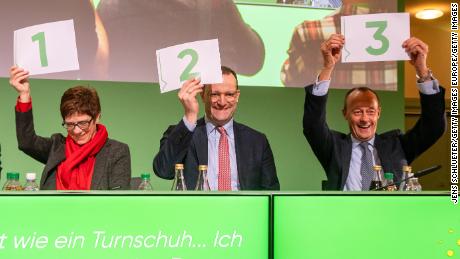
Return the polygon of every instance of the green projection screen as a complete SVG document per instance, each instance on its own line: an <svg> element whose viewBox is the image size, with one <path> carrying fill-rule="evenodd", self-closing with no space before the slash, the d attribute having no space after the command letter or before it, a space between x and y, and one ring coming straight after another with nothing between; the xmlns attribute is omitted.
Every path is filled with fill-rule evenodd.
<svg viewBox="0 0 460 259"><path fill-rule="evenodd" d="M460 207L452 204L449 196L411 195L400 196L392 195L385 196L371 195L344 195L340 196L330 195L317 196L274 196L274 259L291 259L295 258L308 259L339 259L398 258L404 259L423 258L431 259L442 258L457 258L460 254Z"/></svg>
<svg viewBox="0 0 460 259"><path fill-rule="evenodd" d="M196 195L192 196L174 195L83 195L33 195L19 196L1 194L0 204L2 208L0 228L0 258L109 258L138 259L163 258L167 259L212 258L268 258L269 196Z"/></svg>
<svg viewBox="0 0 460 259"><path fill-rule="evenodd" d="M229 0L211 0L189 1L179 0L157 1L134 0L128 1L101 0L97 1L83 0L68 0L64 1L46 0L39 1L27 0L3 1L0 14L4 22L0 24L0 54L3 58L0 62L0 77L7 77L9 68L13 62L13 32L22 28L45 23L67 20L74 20L80 70L43 75L36 78L136 82L158 83L156 50L188 42L213 39L218 39L221 61L223 65L233 68L241 77L240 84L249 86L302 87L314 81L323 63L319 48L321 43L332 34L340 32L340 16L386 12L391 13L397 11L397 0L370 0L357 3L347 1L341 6L340 1L335 1L340 8L312 8L299 4L291 5L292 1L260 0L237 1ZM332 86L334 88L346 88L365 85L375 89L390 90L395 91L397 81L396 62L372 62L355 64L339 64L336 69L340 75ZM45 46L49 53L52 49L52 43ZM17 19L19 10L22 19Z"/></svg>

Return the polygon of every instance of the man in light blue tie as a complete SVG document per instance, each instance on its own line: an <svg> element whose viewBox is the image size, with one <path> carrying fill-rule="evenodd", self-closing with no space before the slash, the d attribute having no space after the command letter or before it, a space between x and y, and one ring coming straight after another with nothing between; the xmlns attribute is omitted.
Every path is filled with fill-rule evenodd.
<svg viewBox="0 0 460 259"><path fill-rule="evenodd" d="M376 92L366 87L361 87L350 89L345 96L343 115L349 124L350 134L346 134L329 129L326 120L326 109L327 95L331 76L340 57L345 41L344 35L333 34L329 39L322 43L321 48L323 59L323 67L316 82L306 87L303 123L303 132L312 149L325 171L328 179L326 189L333 190L358 191L369 189L373 173L371 169L373 165L381 165L384 171L390 171L394 173L395 181L402 180L402 167L409 164L438 140L445 131L445 104L444 97L445 91L433 76L426 63L428 52L428 45L416 38L411 38L405 41L402 46L410 57L410 64L415 68L418 79L416 84L420 94L421 115L415 126L405 134L398 130L393 130L380 134L376 134L378 122L381 112L380 101Z"/></svg>

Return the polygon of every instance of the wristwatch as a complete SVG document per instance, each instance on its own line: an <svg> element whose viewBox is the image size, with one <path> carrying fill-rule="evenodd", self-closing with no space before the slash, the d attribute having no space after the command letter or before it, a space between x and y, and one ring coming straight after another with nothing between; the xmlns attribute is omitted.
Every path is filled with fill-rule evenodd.
<svg viewBox="0 0 460 259"><path fill-rule="evenodd" d="M422 77L420 77L420 76L416 74L417 82L417 83L421 83L435 79L433 77L432 70L430 69L428 69L428 74L426 76Z"/></svg>

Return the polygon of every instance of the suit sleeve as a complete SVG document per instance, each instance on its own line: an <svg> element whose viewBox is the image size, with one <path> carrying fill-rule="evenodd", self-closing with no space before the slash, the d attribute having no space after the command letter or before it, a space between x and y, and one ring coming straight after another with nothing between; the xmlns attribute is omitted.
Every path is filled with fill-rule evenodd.
<svg viewBox="0 0 460 259"><path fill-rule="evenodd" d="M272 151L269 143L267 139L264 134L264 149L262 161L262 181L261 185L262 189L267 190L280 190L280 185L277 177L276 168Z"/></svg>
<svg viewBox="0 0 460 259"><path fill-rule="evenodd" d="M305 89L306 94L304 106L303 127L303 132L313 151L325 170L329 165L332 155L333 144L332 143L332 134L326 122L326 111L327 95L321 96L316 96L312 94L312 89L313 85L308 85Z"/></svg>
<svg viewBox="0 0 460 259"><path fill-rule="evenodd" d="M25 153L41 163L46 164L53 142L51 138L46 138L36 135L34 127L33 116L32 109L26 112L16 112L16 132L18 144L18 148Z"/></svg>
<svg viewBox="0 0 460 259"><path fill-rule="evenodd" d="M445 89L440 86L440 93L428 95L420 93L421 111L421 115L414 127L405 134L401 136L401 141L407 160L409 164L418 156L430 147L442 136L446 129L445 106L445 101L444 97L445 93Z"/></svg>
<svg viewBox="0 0 460 259"><path fill-rule="evenodd" d="M184 163L185 158L192 139L193 133L189 131L182 120L178 124L174 126L170 126L164 133L162 138L160 141L160 149L154 158L153 163L153 169L156 175L161 178L166 179L173 179L175 175L174 168L176 163Z"/></svg>
<svg viewBox="0 0 460 259"><path fill-rule="evenodd" d="M131 162L130 151L128 145L120 143L118 150L113 153L115 157L113 161L109 186L109 191L115 188L119 188L122 190L130 190L131 170Z"/></svg>

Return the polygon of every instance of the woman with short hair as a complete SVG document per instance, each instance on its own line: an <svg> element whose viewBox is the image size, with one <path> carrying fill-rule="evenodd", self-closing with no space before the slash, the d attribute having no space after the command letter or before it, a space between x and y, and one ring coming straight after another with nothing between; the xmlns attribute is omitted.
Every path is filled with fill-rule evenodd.
<svg viewBox="0 0 460 259"><path fill-rule="evenodd" d="M41 163L45 164L40 183L40 189L53 190L106 190L129 189L131 174L131 167L129 147L125 144L108 138L108 134L104 125L99 123L101 112L101 108L99 98L95 89L81 86L69 88L62 96L60 108L63 121L62 125L67 131L67 136L57 133L48 138L37 136L34 129L29 79L29 72L21 68L14 66L10 69L10 83L19 95L16 106L16 127L19 149Z"/></svg>

